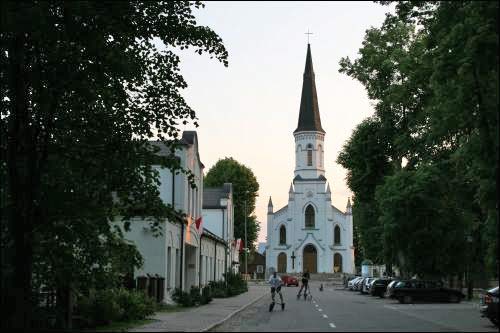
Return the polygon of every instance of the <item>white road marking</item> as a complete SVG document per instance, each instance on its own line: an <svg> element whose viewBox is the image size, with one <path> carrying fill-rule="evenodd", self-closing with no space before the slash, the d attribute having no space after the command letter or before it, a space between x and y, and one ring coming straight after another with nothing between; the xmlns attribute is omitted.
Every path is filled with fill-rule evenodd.
<svg viewBox="0 0 500 333"><path fill-rule="evenodd" d="M325 318L327 318L329 317L325 314L323 314L324 319Z"/></svg>
<svg viewBox="0 0 500 333"><path fill-rule="evenodd" d="M316 304L314 305L317 307L320 305Z"/></svg>
<svg viewBox="0 0 500 333"><path fill-rule="evenodd" d="M329 323L330 327L332 328L336 328L336 327L333 323Z"/></svg>
<svg viewBox="0 0 500 333"><path fill-rule="evenodd" d="M320 307L318 310L318 311L322 312L323 311Z"/></svg>

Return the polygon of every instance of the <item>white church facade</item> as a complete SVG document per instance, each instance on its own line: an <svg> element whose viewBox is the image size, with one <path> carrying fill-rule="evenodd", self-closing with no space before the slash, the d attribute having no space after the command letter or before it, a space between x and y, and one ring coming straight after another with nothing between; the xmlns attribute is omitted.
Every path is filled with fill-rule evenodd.
<svg viewBox="0 0 500 333"><path fill-rule="evenodd" d="M284 273L300 273L306 270L312 273L330 273L337 272L354 273L353 221L351 206L348 198L346 211L343 212L331 204L331 190L325 176L324 161L324 146L325 132L321 125L310 46L308 45L299 115L298 128L294 131L295 143L295 168L293 182L290 186L288 204L275 211L270 197L268 206L267 225L266 263L267 269L274 270Z"/></svg>

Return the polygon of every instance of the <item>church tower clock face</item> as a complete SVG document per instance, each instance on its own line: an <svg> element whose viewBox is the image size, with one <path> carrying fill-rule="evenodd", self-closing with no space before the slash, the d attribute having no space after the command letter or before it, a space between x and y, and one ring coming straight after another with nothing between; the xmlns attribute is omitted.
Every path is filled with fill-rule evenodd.
<svg viewBox="0 0 500 333"><path fill-rule="evenodd" d="M290 186L287 206L275 211L270 197L268 208L267 226L266 263L268 271L275 271L299 274L307 270L311 273L315 272L324 273L346 272L355 273L354 258L354 249L352 245L352 217L349 203L345 214L331 204L331 191L326 179L324 170L325 131L322 127L315 81L310 44L308 44L297 127L293 133L295 141L295 166L293 182ZM286 225L286 229L279 226Z"/></svg>

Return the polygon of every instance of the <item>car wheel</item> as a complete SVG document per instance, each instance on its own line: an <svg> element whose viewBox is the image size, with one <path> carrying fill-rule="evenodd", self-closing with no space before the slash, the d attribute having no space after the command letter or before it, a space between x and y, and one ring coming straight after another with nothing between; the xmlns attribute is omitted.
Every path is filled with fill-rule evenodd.
<svg viewBox="0 0 500 333"><path fill-rule="evenodd" d="M458 303L460 302L460 298L456 295L450 295L449 300L452 303Z"/></svg>
<svg viewBox="0 0 500 333"><path fill-rule="evenodd" d="M498 327L498 318L490 317L489 316L490 321L496 326Z"/></svg>

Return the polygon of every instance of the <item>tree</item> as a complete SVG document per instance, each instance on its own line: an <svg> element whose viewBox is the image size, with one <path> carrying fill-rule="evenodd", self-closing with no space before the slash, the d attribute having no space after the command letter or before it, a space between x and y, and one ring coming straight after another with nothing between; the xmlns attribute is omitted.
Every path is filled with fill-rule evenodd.
<svg viewBox="0 0 500 333"><path fill-rule="evenodd" d="M357 261L361 262L363 256L379 263L384 261L383 243L379 241L382 237L382 230L378 222L379 212L375 197L376 187L383 183L383 177L393 172L389 157L387 139L383 136L381 123L376 116L365 120L357 126L339 154L337 162L348 170L346 182L354 194L353 219L356 226L358 241L356 256Z"/></svg>
<svg viewBox="0 0 500 333"><path fill-rule="evenodd" d="M396 4L396 15L387 14L385 22L380 29L368 29L359 58L352 62L347 58L341 60L341 71L365 84L369 97L376 103L374 121L381 129L371 142L379 147L393 163L391 173L375 175L375 196L369 203L379 209L378 226L382 228L384 252L393 256L407 271L426 275L461 274L465 266L463 250L469 235L473 240L472 255L477 258L474 270L481 271L485 264L490 273L498 275L497 246L497 194L493 187L498 170L498 2L451 1L403 1ZM371 161L380 155L377 149L367 151L357 148L359 144L352 137L339 156L339 162L348 169L348 184L355 193L364 186L361 160ZM423 244L440 234L445 252L437 251L430 252ZM363 229L369 228L360 224L360 244L363 244ZM428 261L424 262L415 256L423 256ZM374 188L365 185L368 193Z"/></svg>
<svg viewBox="0 0 500 333"><path fill-rule="evenodd" d="M126 228L132 216L146 216L151 219L153 226L160 227L165 218L180 222L184 216L163 204L158 195L158 174L151 166L157 164L182 172L177 159L173 158L179 130L177 124L192 121L197 125L195 112L187 105L179 91L187 86L179 70L179 58L174 52L175 48L193 48L196 53L208 53L227 65L227 53L220 39L210 28L196 25L192 11L203 6L200 2L100 2L34 1L29 2L2 2L0 46L1 125L2 225L2 291L2 308L6 309L1 326L9 328L29 328L34 301L31 297L35 264L41 254L66 249L68 267L80 267L84 270L99 257L104 260L106 252L95 251L102 241L112 247L113 232L108 223L117 215L123 216ZM158 158L147 141L157 137L172 149L170 156ZM58 271L72 282L78 274L66 269ZM164 43L165 49L157 48L153 40Z"/></svg>
<svg viewBox="0 0 500 333"><path fill-rule="evenodd" d="M207 173L204 180L204 187L216 187L221 186L225 183L233 183L234 217L235 222L234 229L234 234L235 238L245 239L245 215L247 226L247 247L254 249L260 227L259 223L253 213L255 209L255 201L258 194L259 185L256 178L251 169L230 157L219 160Z"/></svg>

